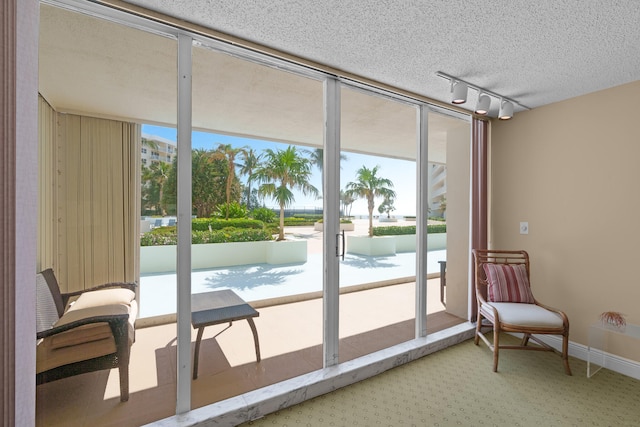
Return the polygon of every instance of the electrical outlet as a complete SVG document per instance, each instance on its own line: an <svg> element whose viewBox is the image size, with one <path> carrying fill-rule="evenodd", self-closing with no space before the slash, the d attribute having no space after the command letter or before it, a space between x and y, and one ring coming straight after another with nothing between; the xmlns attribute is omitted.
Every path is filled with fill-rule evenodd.
<svg viewBox="0 0 640 427"><path fill-rule="evenodd" d="M520 234L528 234L529 230L528 222L520 222L520 226L519 231L520 229Z"/></svg>

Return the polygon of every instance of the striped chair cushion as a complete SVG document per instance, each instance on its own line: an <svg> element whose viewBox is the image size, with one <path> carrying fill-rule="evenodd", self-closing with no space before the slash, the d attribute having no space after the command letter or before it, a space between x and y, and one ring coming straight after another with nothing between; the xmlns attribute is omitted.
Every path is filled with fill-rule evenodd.
<svg viewBox="0 0 640 427"><path fill-rule="evenodd" d="M524 264L515 264L513 265L484 263L483 268L486 274L488 285L487 297L488 301L495 302L530 303L534 303L535 301L530 289L526 268Z"/></svg>

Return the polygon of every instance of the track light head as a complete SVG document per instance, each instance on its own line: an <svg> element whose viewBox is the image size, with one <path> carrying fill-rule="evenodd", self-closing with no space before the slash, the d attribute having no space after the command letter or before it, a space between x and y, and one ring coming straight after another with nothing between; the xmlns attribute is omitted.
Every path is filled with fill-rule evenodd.
<svg viewBox="0 0 640 427"><path fill-rule="evenodd" d="M452 81L452 89L451 87L452 94L452 98L451 102L454 104L464 104L467 100L468 87L466 83L459 81Z"/></svg>
<svg viewBox="0 0 640 427"><path fill-rule="evenodd" d="M491 102L491 100L490 96L484 93L480 93L477 103L475 111L476 114L481 115L487 115L489 111Z"/></svg>
<svg viewBox="0 0 640 427"><path fill-rule="evenodd" d="M500 101L498 118L502 120L507 120L512 118L514 114L514 107L517 103L519 109L530 110L530 108L510 98L507 98L501 95L451 75L438 71L436 75L450 82L450 88L452 95L451 103L456 104L464 104L467 100L467 93L469 88L477 91L478 95L476 107L474 111L476 115L484 116L489 114L490 109L493 97Z"/></svg>
<svg viewBox="0 0 640 427"><path fill-rule="evenodd" d="M512 118L513 116L513 111L514 107L512 102L503 100L501 100L500 110L499 111L498 118L501 120L507 120Z"/></svg>

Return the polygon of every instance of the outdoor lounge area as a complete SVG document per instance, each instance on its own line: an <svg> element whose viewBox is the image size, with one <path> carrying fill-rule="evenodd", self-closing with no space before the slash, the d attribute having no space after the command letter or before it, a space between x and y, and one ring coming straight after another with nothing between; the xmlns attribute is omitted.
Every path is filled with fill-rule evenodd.
<svg viewBox="0 0 640 427"><path fill-rule="evenodd" d="M198 310L201 294L234 291L234 297L249 302L258 310L250 317L238 317L231 326L224 322L203 328L199 336L194 323L191 336L194 367L192 386L192 408L196 408L234 398L297 377L304 383L304 376L322 368L322 294L318 278L321 273L323 232L312 227L285 227L285 235L290 241L304 241L307 253L303 262L280 265L242 265L192 271L193 311ZM37 423L42 426L95 425L139 425L172 416L175 410L177 339L175 318L177 277L175 272L143 273L140 282L140 309L129 365L129 401L118 406L118 371L108 370L85 374L39 386L37 390ZM340 328L340 364L354 360L390 356L372 356L415 338L415 281L410 281L415 272L416 252L404 252L392 255L374 256L347 254L341 265ZM466 339L471 328L468 322L445 311L441 263L446 261L447 249L438 249L427 253L427 330L430 335L460 325L462 329L442 333L454 340ZM366 234L368 223L367 219L354 219L348 235ZM235 405L231 402L218 407L221 413L232 412ZM354 364L363 370L372 361L365 359ZM414 221L398 221L401 226ZM75 390L70 394L63 391L69 389Z"/></svg>
<svg viewBox="0 0 640 427"><path fill-rule="evenodd" d="M270 385L322 369L322 302L318 298L313 300L261 308L255 322L259 334L262 360L257 362L250 329L245 321L235 322L231 328L217 337L213 338L225 325L205 329L200 350L199 378L192 380L192 407L196 408L235 397ZM159 325L136 330L136 341L131 350L130 373L130 396L125 405L120 403L117 369L84 374L42 385L37 388L36 420L38 426L67 426L104 425L137 426L171 416L175 413L176 367L176 324ZM415 295L415 283L406 283L346 294L341 298L341 310L349 316L341 327L340 356L343 363L414 339L415 326L411 309ZM441 303L439 277L428 281L428 308L427 327L430 334L467 323L462 319L445 313ZM222 414L237 406L230 402L227 410L217 405ZM196 336L194 329L192 335L192 352ZM297 322L301 318L306 319L304 324ZM462 330L472 331L471 325Z"/></svg>

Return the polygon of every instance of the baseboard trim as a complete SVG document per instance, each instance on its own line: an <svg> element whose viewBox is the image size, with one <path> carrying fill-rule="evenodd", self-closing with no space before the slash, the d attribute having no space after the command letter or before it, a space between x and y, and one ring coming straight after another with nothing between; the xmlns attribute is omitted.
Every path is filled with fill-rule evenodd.
<svg viewBox="0 0 640 427"><path fill-rule="evenodd" d="M600 360L604 360L604 367L615 372L640 380L640 362L621 357L616 355L595 349L591 352ZM585 361L588 359L588 346L569 341L569 355ZM559 351L561 351L562 345L562 338L558 336L544 335L533 334L537 338ZM512 334L517 336L519 334Z"/></svg>

